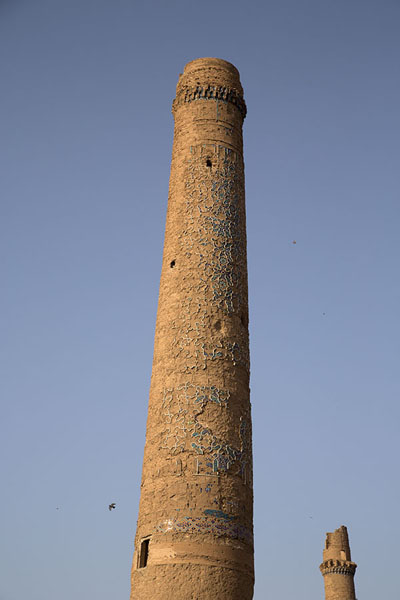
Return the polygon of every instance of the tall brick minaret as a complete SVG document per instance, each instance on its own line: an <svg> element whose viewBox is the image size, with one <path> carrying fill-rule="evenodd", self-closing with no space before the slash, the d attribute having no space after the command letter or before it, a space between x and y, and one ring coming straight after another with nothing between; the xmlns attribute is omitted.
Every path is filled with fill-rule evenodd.
<svg viewBox="0 0 400 600"><path fill-rule="evenodd" d="M324 578L325 588L325 600L355 600L354 576L357 565L351 561L351 556L347 528L342 526L332 533L327 533L325 547L323 551L323 561L320 567L321 572Z"/></svg>
<svg viewBox="0 0 400 600"><path fill-rule="evenodd" d="M131 600L250 600L253 596L253 533L252 452L249 383L248 300L242 126L246 111L238 70L231 64L216 58L203 58L188 63L179 79L173 107L175 126L165 238L143 467L139 513L132 570Z"/></svg>

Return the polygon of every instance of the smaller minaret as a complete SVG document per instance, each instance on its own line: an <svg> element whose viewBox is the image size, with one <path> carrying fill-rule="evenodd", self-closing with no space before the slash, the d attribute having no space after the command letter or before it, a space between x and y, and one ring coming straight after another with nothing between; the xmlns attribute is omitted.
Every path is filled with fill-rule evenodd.
<svg viewBox="0 0 400 600"><path fill-rule="evenodd" d="M320 567L321 572L324 578L325 588L325 600L356 600L354 582L354 576L357 566L351 559L350 549L347 528L342 526L332 533L327 533L325 547L323 551L323 561Z"/></svg>

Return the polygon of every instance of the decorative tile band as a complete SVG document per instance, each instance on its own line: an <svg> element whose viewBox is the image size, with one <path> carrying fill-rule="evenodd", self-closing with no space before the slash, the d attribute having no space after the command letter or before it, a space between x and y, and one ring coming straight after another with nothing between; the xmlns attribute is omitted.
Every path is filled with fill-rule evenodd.
<svg viewBox="0 0 400 600"><path fill-rule="evenodd" d="M251 544L253 543L253 536L252 531L242 525L234 522L234 516L229 520L225 517L219 517L215 516L211 517L181 517L178 519L168 519L158 524L155 528L155 533L164 533L209 534L220 537L228 537L241 540Z"/></svg>
<svg viewBox="0 0 400 600"><path fill-rule="evenodd" d="M229 405L230 391L213 385L205 386L198 386L187 382L175 388L165 388L161 406L161 414L164 424L161 441L161 448L169 450L172 455L191 450L196 456L202 455L205 460L204 464L210 474L220 472L225 472L236 467L236 472L246 480L250 477L251 467L251 452L250 431L247 419L240 417L239 430L240 448L235 446L220 438L202 421L201 416L208 402L220 406L221 410Z"/></svg>

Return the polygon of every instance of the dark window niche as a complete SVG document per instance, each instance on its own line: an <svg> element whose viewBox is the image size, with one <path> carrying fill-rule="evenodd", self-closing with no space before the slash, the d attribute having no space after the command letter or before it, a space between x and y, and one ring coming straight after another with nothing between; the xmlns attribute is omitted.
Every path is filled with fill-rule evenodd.
<svg viewBox="0 0 400 600"><path fill-rule="evenodd" d="M140 548L139 563L139 568L144 568L147 566L149 551L149 546L150 538L149 538L142 540Z"/></svg>

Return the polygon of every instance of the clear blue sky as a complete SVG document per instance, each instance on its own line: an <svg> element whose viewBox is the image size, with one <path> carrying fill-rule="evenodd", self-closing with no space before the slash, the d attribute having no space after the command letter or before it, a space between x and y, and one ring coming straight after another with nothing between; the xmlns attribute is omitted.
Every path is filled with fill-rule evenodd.
<svg viewBox="0 0 400 600"><path fill-rule="evenodd" d="M354 561L358 562L357 595L361 600L398 597L398 542L400 538L399 423L399 209L400 3L396 0L284 0L244 1L0 0L0 50L1 440L1 483L0 600L127 600L137 510L173 132L171 105L178 76L188 60L211 55L232 61L240 71L249 113L244 126L247 195L255 476L256 600L321 600L324 582L318 570L325 534L344 523L349 529ZM107 507L113 500L118 508L110 514Z"/></svg>

